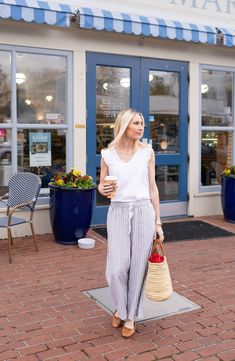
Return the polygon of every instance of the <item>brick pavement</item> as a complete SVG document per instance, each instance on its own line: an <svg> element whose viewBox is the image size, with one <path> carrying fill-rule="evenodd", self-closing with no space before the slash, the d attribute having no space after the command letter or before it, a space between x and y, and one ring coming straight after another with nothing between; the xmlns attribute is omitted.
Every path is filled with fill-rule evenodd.
<svg viewBox="0 0 235 361"><path fill-rule="evenodd" d="M32 241L29 237L15 239L12 265L8 264L6 240L0 243L0 361L5 360L39 361L43 360L64 361L107 361L120 360L141 361L161 360L166 361L191 361L195 360L214 361L235 361L235 237L185 242L165 243L175 291L203 307L198 310L161 319L141 323L137 323L137 334L131 339L123 339L120 335L120 330L111 329L110 316L91 299L85 296L81 291L106 286L104 275L106 252L106 241L93 232L89 234L97 239L96 246L93 250L82 250L75 246L65 246L56 244L50 234L38 237L39 253L35 253ZM235 232L235 225L223 222L222 217L203 217L209 222Z"/></svg>

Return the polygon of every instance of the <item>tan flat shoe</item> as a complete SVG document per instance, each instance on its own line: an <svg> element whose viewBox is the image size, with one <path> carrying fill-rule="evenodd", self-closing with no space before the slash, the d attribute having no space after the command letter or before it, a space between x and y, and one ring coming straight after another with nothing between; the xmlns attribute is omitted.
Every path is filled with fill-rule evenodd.
<svg viewBox="0 0 235 361"><path fill-rule="evenodd" d="M115 311L112 318L112 326L113 328L117 328L121 327L122 323L123 325L123 320L122 320L118 317L115 315L117 310L115 310Z"/></svg>
<svg viewBox="0 0 235 361"><path fill-rule="evenodd" d="M134 327L131 329L125 326L122 328L122 332L121 333L123 337L128 338L134 335L136 331L135 326L135 325L134 323Z"/></svg>

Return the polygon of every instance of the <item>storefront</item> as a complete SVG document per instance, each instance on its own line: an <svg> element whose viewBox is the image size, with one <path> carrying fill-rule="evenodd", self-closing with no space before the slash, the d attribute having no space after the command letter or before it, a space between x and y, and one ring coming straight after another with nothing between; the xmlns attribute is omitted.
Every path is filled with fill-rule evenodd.
<svg viewBox="0 0 235 361"><path fill-rule="evenodd" d="M235 32L231 31L235 10L234 1L158 1L156 5L147 0L143 6L139 0L125 1L125 13L120 12L120 1L102 1L102 9L96 9L97 1L67 1L68 4L58 5L52 2L14 2L3 0L0 5L0 93L0 194L6 191L9 178L16 171L31 171L41 176L43 186L37 208L35 220L37 233L50 232L48 213L48 182L52 174L60 168L74 166L91 175L99 182L100 150L111 141L113 124L118 111L130 106L142 112L146 122L143 141L152 143L156 158L156 179L160 193L162 216L203 215L220 214L220 174L224 167L231 164L234 158L234 95L235 73L234 58ZM107 201L97 193L93 224L106 223Z"/></svg>

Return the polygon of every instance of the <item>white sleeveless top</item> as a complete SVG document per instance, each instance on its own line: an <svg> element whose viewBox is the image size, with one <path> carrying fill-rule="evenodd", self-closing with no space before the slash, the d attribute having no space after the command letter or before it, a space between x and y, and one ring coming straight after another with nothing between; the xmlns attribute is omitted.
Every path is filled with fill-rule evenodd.
<svg viewBox="0 0 235 361"><path fill-rule="evenodd" d="M146 199L150 199L149 186L148 167L148 163L151 155L152 149L151 145L149 143L146 147L138 149L133 156L129 161L125 161L121 160L118 154L114 148L109 148L101 150L101 155L108 167L109 171L109 175L116 176L117 178L117 183L118 187L116 191L116 195L110 200L113 202L131 202Z"/></svg>

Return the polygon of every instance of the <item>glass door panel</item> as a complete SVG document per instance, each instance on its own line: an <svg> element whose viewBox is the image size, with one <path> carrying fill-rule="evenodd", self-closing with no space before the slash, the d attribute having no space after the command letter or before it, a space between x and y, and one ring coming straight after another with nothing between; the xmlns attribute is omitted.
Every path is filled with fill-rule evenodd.
<svg viewBox="0 0 235 361"><path fill-rule="evenodd" d="M161 202L162 201L167 201L178 200L179 198L179 167L177 166L165 166L167 165L163 166L156 167L156 182L158 186L159 194Z"/></svg>
<svg viewBox="0 0 235 361"><path fill-rule="evenodd" d="M96 132L96 153L99 154L103 148L106 148L113 138L113 127L117 114L122 110L130 107L130 68L116 67L97 65L96 68ZM105 205L109 205L110 201L107 197L102 196L98 191L96 194L96 202L97 206ZM96 177L96 182L98 187L100 175L100 168L97 166Z"/></svg>
<svg viewBox="0 0 235 361"><path fill-rule="evenodd" d="M171 216L187 214L187 125L187 99L188 93L187 64L182 62L162 60L146 59L141 59L142 103L142 111L146 120L145 138L149 140L155 152L156 172L156 181L159 191L161 203L161 216Z"/></svg>
<svg viewBox="0 0 235 361"><path fill-rule="evenodd" d="M149 118L150 140L151 143L156 155L163 154L172 154L179 153L179 74L175 72L171 72L151 70L149 72ZM156 182L158 186L161 201L170 201L179 199L179 189L178 185L179 177L179 173L178 166L170 166L164 165L162 166L156 167Z"/></svg>
<svg viewBox="0 0 235 361"><path fill-rule="evenodd" d="M153 149L158 153L179 153L179 73L149 70L149 110L150 132L150 138L152 142Z"/></svg>
<svg viewBox="0 0 235 361"><path fill-rule="evenodd" d="M128 68L104 66L98 65L96 68L96 127L97 131L96 140L96 150L99 155L101 149L106 148L113 138L113 126L118 112L126 108L130 107L130 69Z"/></svg>

